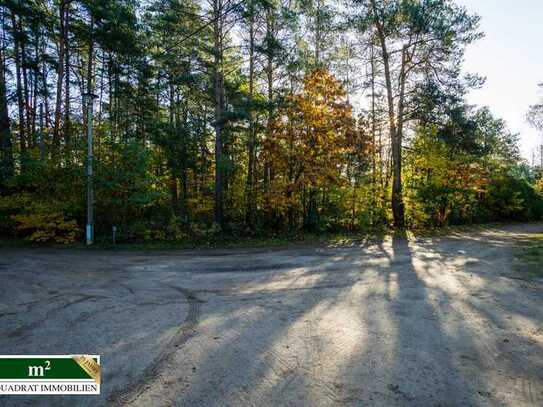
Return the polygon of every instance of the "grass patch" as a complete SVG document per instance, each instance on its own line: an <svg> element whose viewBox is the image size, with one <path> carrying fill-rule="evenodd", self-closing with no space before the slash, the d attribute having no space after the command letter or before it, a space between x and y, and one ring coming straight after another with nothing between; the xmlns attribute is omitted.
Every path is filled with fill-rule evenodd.
<svg viewBox="0 0 543 407"><path fill-rule="evenodd" d="M321 234L298 234L291 236L253 237L243 237L225 236L221 238L174 241L121 241L114 245L108 239L100 238L90 247L80 240L71 244L58 244L50 242L42 243L35 243L20 239L7 239L0 238L0 249L33 248L60 248L65 249L139 251L203 249L232 249L255 248L276 248L284 246L322 245L339 246L355 245L366 241L370 238L376 238L381 235L377 233L366 234L358 233L325 233Z"/></svg>
<svg viewBox="0 0 543 407"><path fill-rule="evenodd" d="M153 251L207 249L277 248L297 246L319 245L335 247L346 246L357 246L374 243L379 243L392 237L405 238L412 240L421 239L439 239L445 237L461 237L466 234L479 232L495 228L499 229L502 223L458 225L435 228L395 230L390 228L369 229L365 231L351 232L347 231L338 233L326 232L319 234L304 233L284 234L278 234L271 236L260 236L254 237L226 235L190 240L171 241L165 240L135 241L122 240L113 245L109 236L99 236L91 247L86 246L82 238L73 244L43 243L30 242L22 239L6 238L0 237L0 249L31 248L55 248L85 250ZM539 250L543 244L543 234L531 236L518 244L518 258L525 260L543 278L543 271L540 271L538 265L542 263Z"/></svg>
<svg viewBox="0 0 543 407"><path fill-rule="evenodd" d="M543 234L536 234L519 240L515 248L515 271L523 275L533 278L543 278Z"/></svg>
<svg viewBox="0 0 543 407"><path fill-rule="evenodd" d="M370 233L335 233L309 234L281 235L270 237L238 237L225 235L221 238L178 241L155 241L133 242L119 242L114 246L106 240L99 240L90 249L110 249L131 251L201 249L222 249L265 248L276 248L284 246L322 245L339 246L355 245L366 241L371 237L376 237L381 235L377 232ZM80 248L86 247L82 242L71 247Z"/></svg>
<svg viewBox="0 0 543 407"><path fill-rule="evenodd" d="M27 240L12 238L0 238L0 249L7 249L26 248L43 247L43 244L36 243L27 241Z"/></svg>

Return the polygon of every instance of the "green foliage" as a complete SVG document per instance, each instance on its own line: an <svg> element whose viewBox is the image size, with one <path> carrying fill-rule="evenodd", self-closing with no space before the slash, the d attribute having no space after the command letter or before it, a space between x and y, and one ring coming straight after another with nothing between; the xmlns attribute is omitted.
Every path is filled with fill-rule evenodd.
<svg viewBox="0 0 543 407"><path fill-rule="evenodd" d="M503 220L526 220L541 219L543 215L543 199L536 194L537 189L519 171L516 162L501 156L498 149L491 149L488 155L470 154L457 149L439 137L439 130L435 127L420 129L406 158L406 166L407 206L410 223L415 227L438 226L475 222L485 222Z"/></svg>
<svg viewBox="0 0 543 407"><path fill-rule="evenodd" d="M163 196L160 190L159 181L149 172L152 161L152 153L137 143L128 143L119 145L111 145L100 158L96 165L95 192L97 229L105 233L110 231L113 225L125 230L132 224L143 222ZM135 232L141 228L134 227Z"/></svg>
<svg viewBox="0 0 543 407"><path fill-rule="evenodd" d="M63 168L53 166L35 159L26 159L24 172L10 178L7 185L12 194L0 196L0 233L17 235L33 241L54 241L60 243L71 243L79 234L77 224L83 224L81 215L85 208L84 203L85 195L83 170L79 167L70 165Z"/></svg>
<svg viewBox="0 0 543 407"><path fill-rule="evenodd" d="M36 197L28 193L20 193L0 198L0 213L5 220L8 214L11 221L11 228L20 235L26 239L35 242L53 242L66 244L73 243L79 234L80 230L75 220L67 218L61 208L63 206L58 202L41 200L35 200Z"/></svg>
<svg viewBox="0 0 543 407"><path fill-rule="evenodd" d="M505 219L516 220L522 220L539 219L543 213L543 202L535 193L533 187L524 180L513 177L510 173L509 168L493 168L491 181L488 186L485 198L481 203L481 220L486 220L493 221Z"/></svg>
<svg viewBox="0 0 543 407"><path fill-rule="evenodd" d="M516 136L486 108L470 107L464 99L468 89L482 82L477 76L464 77L461 66L465 46L480 37L479 19L452 0L389 0L338 2L254 0L239 2L185 0L7 1L0 6L4 27L0 57L0 195L0 234L33 240L66 243L81 237L86 220L87 181L86 114L82 94L89 89L98 95L94 108L94 168L95 228L98 241L108 241L115 225L119 242L154 241L211 243L234 236L263 237L304 233L357 232L388 227L392 222L391 200L399 153L403 153L403 187L409 226L429 227L485 221L542 219L543 213L543 180L520 159ZM371 98L366 111L354 112L349 100L355 88ZM531 107L528 119L541 130L541 103ZM385 79L385 61L389 61L390 77ZM224 220L216 214L215 208L224 208ZM392 111L396 128L390 125Z"/></svg>
<svg viewBox="0 0 543 407"><path fill-rule="evenodd" d="M479 195L484 194L487 181L484 169L471 157L464 153L455 154L448 145L437 137L436 129L423 130L417 136L413 144L413 148L406 157L406 185L408 190L406 198L408 218L411 224L417 227L424 226L443 226L450 223L452 218L460 218L470 221L474 216L474 206Z"/></svg>

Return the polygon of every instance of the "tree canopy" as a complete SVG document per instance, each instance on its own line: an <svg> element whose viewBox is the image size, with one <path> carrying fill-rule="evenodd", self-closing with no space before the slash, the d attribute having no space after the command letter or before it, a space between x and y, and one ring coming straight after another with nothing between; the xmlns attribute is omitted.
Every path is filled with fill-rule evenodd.
<svg viewBox="0 0 543 407"><path fill-rule="evenodd" d="M285 233L368 230L386 227L423 227L496 220L541 218L542 212L540 169L529 167L520 157L516 135L487 108L468 105L465 94L484 82L477 74L463 71L464 49L481 37L480 19L452 0L351 0L346 3L330 0L104 0L7 0L0 5L0 233L40 241L70 242L82 236L86 213L87 109L84 93L96 94L92 127L94 136L96 232L105 239L114 225L125 240L193 240L215 238L227 235L262 236ZM543 107L536 103L527 114L531 124L543 131Z"/></svg>

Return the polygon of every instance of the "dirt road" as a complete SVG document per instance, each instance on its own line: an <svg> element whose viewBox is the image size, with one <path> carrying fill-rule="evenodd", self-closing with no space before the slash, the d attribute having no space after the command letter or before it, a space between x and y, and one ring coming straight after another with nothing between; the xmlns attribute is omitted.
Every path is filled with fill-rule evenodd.
<svg viewBox="0 0 543 407"><path fill-rule="evenodd" d="M321 247L161 253L129 253L50 250L0 250L0 349L2 354L100 354L102 358L102 392L101 396L0 397L0 405L244 406L543 406L543 282L522 280L522 275L512 271L512 243L522 234L543 232L543 223L489 228L444 237L411 240L397 239L349 247Z"/></svg>

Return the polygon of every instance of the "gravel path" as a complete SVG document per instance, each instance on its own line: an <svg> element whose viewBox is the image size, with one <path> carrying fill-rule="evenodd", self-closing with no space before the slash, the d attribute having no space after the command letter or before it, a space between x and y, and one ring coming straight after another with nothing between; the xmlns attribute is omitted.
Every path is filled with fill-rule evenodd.
<svg viewBox="0 0 543 407"><path fill-rule="evenodd" d="M525 280L512 270L512 245L517 237L543 231L543 223L485 228L438 238L396 239L350 247L302 247L275 249L225 250L135 253L53 250L0 249L0 348L3 354L100 354L102 358L102 396L0 397L0 404L8 406L34 405L225 406L543 406L543 282Z"/></svg>

